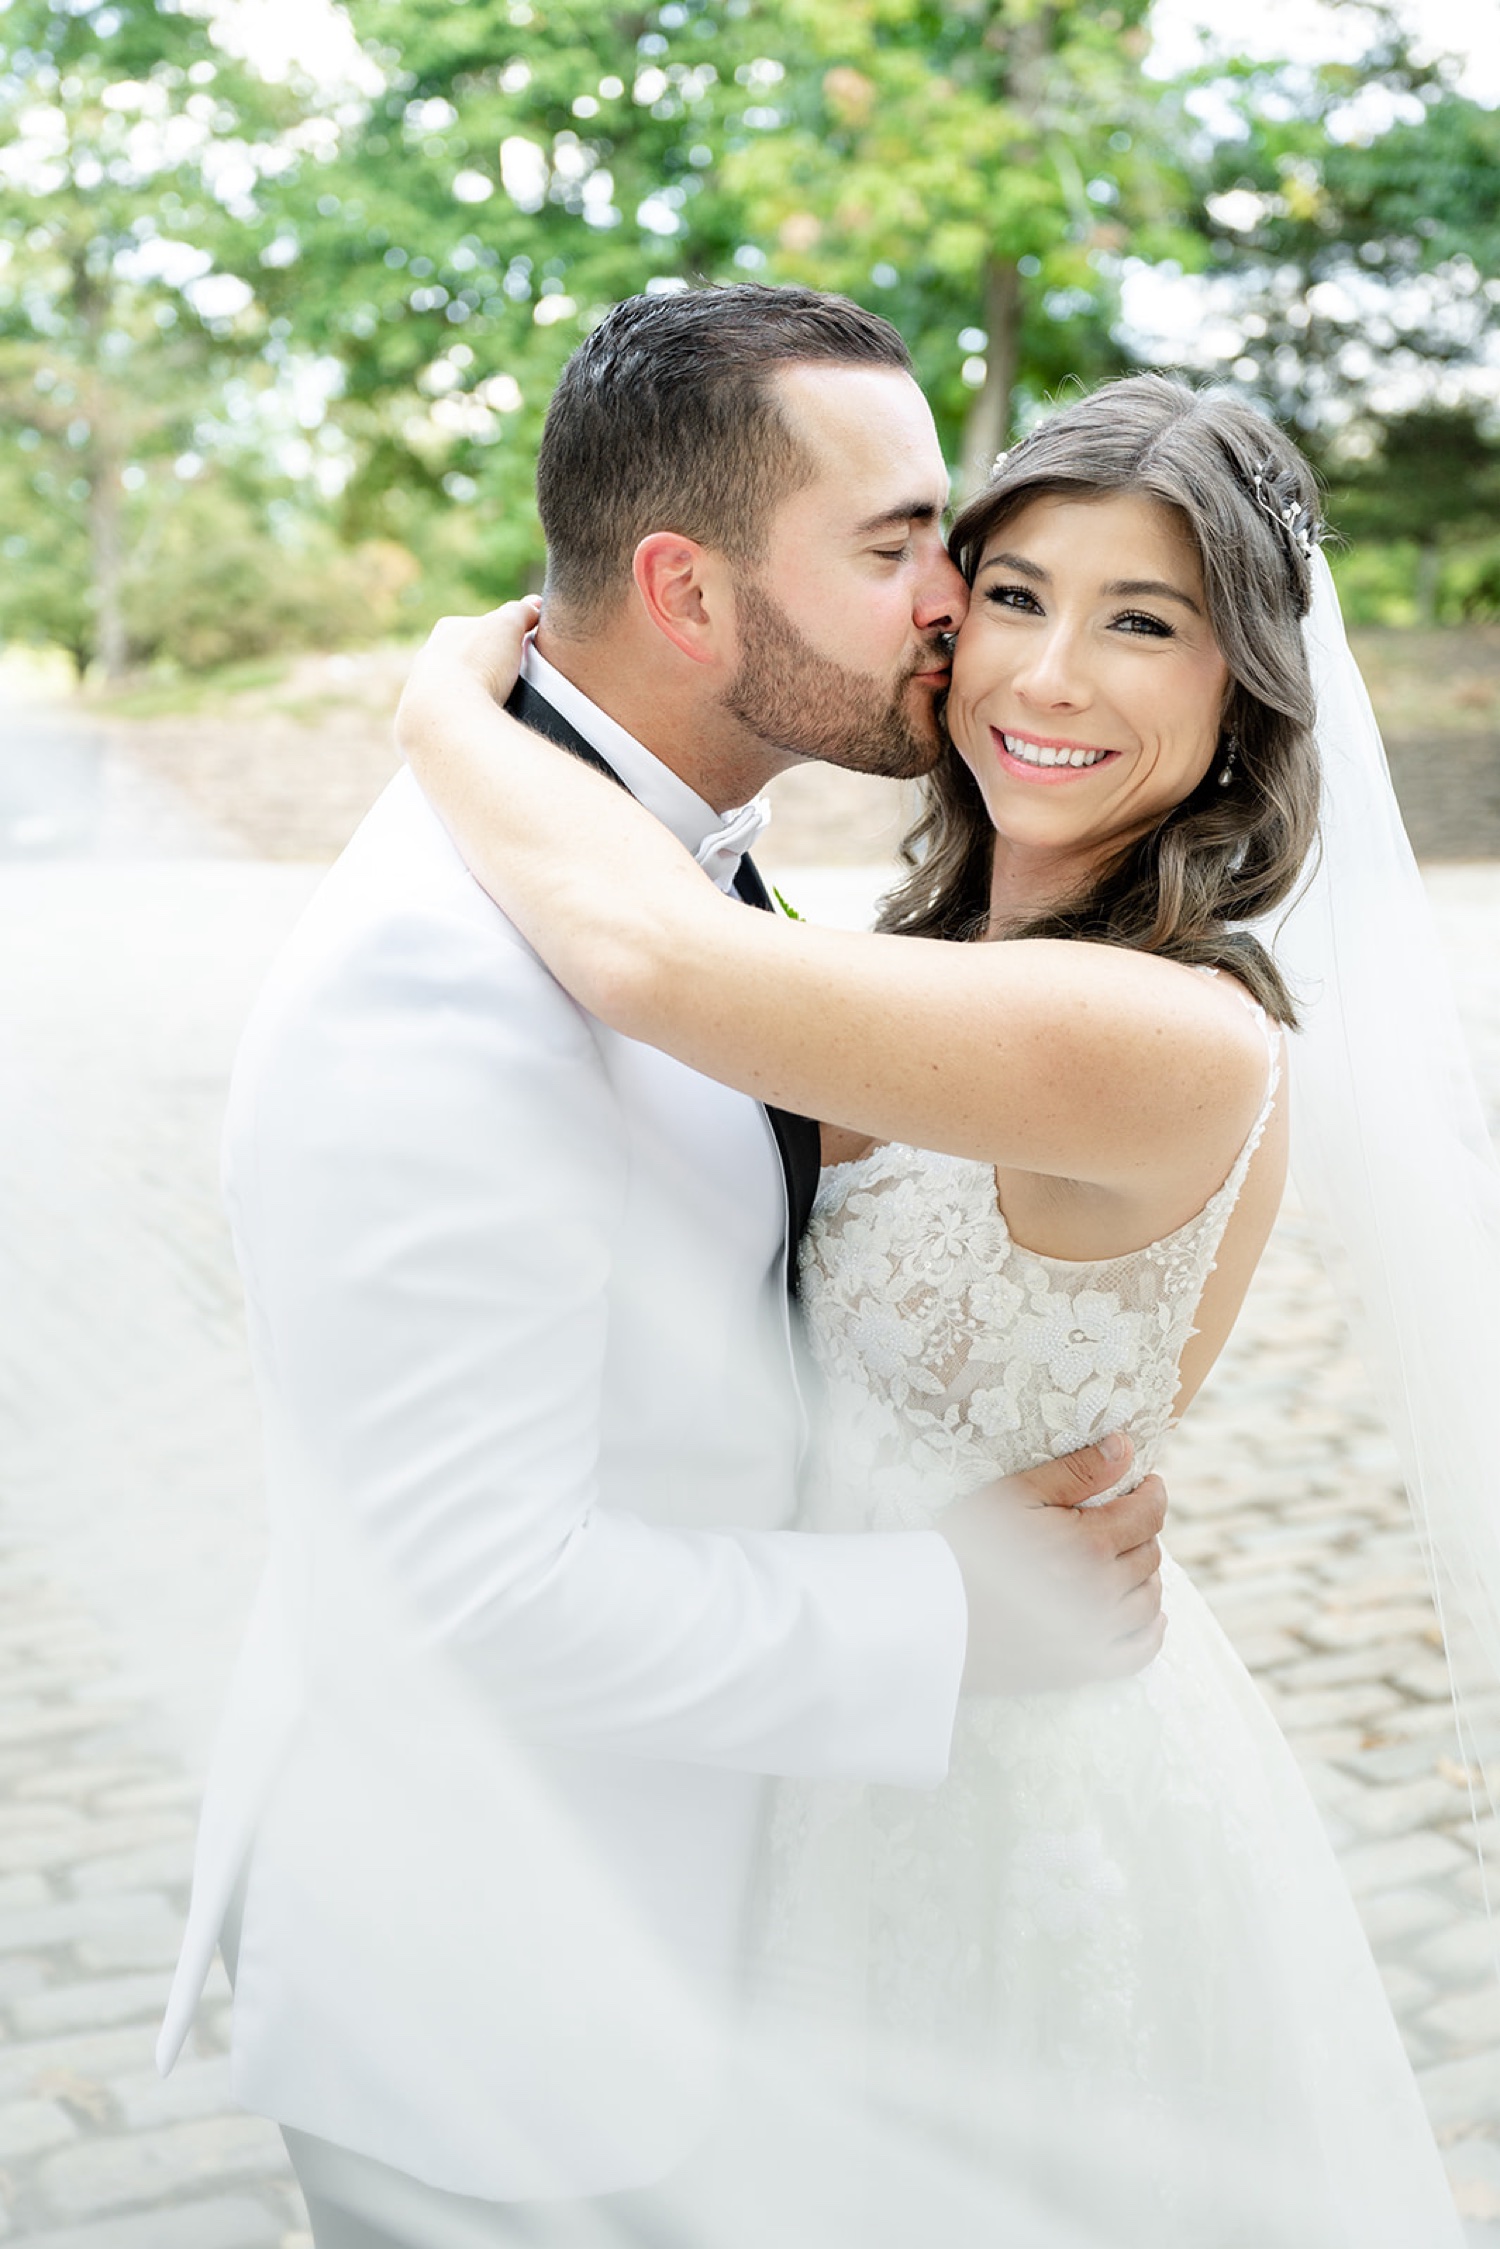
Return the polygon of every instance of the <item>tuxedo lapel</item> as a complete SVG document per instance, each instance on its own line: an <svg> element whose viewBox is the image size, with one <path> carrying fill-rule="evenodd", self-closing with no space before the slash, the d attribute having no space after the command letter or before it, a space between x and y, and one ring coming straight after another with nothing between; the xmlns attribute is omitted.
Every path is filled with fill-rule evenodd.
<svg viewBox="0 0 1500 2249"><path fill-rule="evenodd" d="M624 783L602 754L554 707L523 678L518 680L505 705L507 712L529 728L565 748L624 787Z"/></svg>
<svg viewBox="0 0 1500 2249"><path fill-rule="evenodd" d="M789 1212L792 1254L788 1262L789 1286L794 1295L798 1293L796 1248L810 1218L820 1177L821 1151L819 1127L814 1120L766 1104L766 1112L774 1134L785 1177ZM741 862L734 885L737 894L749 904L767 911L774 910L763 880L748 854Z"/></svg>
<svg viewBox="0 0 1500 2249"><path fill-rule="evenodd" d="M797 1294L797 1246L810 1217L818 1184L821 1157L818 1125L810 1119L765 1104L765 1112L770 1123L784 1175L789 1219L788 1286ZM626 787L601 753L550 703L525 680L520 679L506 702L507 712ZM764 882L748 855L742 861L733 887L745 903L762 910L773 910Z"/></svg>

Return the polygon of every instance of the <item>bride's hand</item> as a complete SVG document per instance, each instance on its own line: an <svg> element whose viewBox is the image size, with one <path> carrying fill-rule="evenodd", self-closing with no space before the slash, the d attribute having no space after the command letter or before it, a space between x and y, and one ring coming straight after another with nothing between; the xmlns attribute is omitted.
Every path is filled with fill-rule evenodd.
<svg viewBox="0 0 1500 2249"><path fill-rule="evenodd" d="M418 654L395 714L395 739L401 752L420 772L423 750L441 736L445 719L458 706L471 704L476 689L502 707L519 677L524 642L541 614L539 597L526 596L478 617L447 617L438 621Z"/></svg>

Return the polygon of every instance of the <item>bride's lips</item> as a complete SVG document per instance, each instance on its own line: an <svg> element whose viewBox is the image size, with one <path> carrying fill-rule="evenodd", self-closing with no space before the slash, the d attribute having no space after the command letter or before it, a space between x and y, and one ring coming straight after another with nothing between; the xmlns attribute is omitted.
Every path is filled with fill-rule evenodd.
<svg viewBox="0 0 1500 2249"><path fill-rule="evenodd" d="M1035 746L1063 750L1089 750L1095 761L1087 766L1060 765L1038 766L1014 757L1006 746L1005 732L991 725L989 730L1000 768L1006 774L1028 783L1040 785L1059 785L1081 780L1117 762L1122 752L1107 750L1101 752L1098 745L1068 742L1055 738L1041 738L1012 729L1006 730L1014 738Z"/></svg>

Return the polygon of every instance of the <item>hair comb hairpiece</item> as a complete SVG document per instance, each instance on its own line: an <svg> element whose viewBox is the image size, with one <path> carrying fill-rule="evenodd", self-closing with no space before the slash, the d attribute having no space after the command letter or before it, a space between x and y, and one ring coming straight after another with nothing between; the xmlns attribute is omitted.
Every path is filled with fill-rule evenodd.
<svg viewBox="0 0 1500 2249"><path fill-rule="evenodd" d="M1322 535L1322 527L1309 509L1294 497L1278 501L1272 479L1276 465L1268 458L1258 464L1252 472L1252 490L1255 501L1287 537L1305 562L1310 562Z"/></svg>

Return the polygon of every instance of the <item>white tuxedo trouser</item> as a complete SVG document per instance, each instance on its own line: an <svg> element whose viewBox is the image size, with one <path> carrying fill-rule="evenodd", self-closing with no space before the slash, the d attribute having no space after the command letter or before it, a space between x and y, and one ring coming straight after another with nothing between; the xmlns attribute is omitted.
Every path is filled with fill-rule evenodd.
<svg viewBox="0 0 1500 2249"><path fill-rule="evenodd" d="M567 2202L494 2203L446 2192L393 2170L373 2159L286 2127L282 2133L308 2205L315 2249L705 2249L703 2242L688 2243L649 2190Z"/></svg>
<svg viewBox="0 0 1500 2249"><path fill-rule="evenodd" d="M502 2203L456 2194L433 2186L360 2153L285 2126L281 2132L309 2210L315 2249L705 2249L674 2230L650 2189L577 2201ZM231 1985L236 1978L245 1889L242 1879L226 1914L220 1945Z"/></svg>

